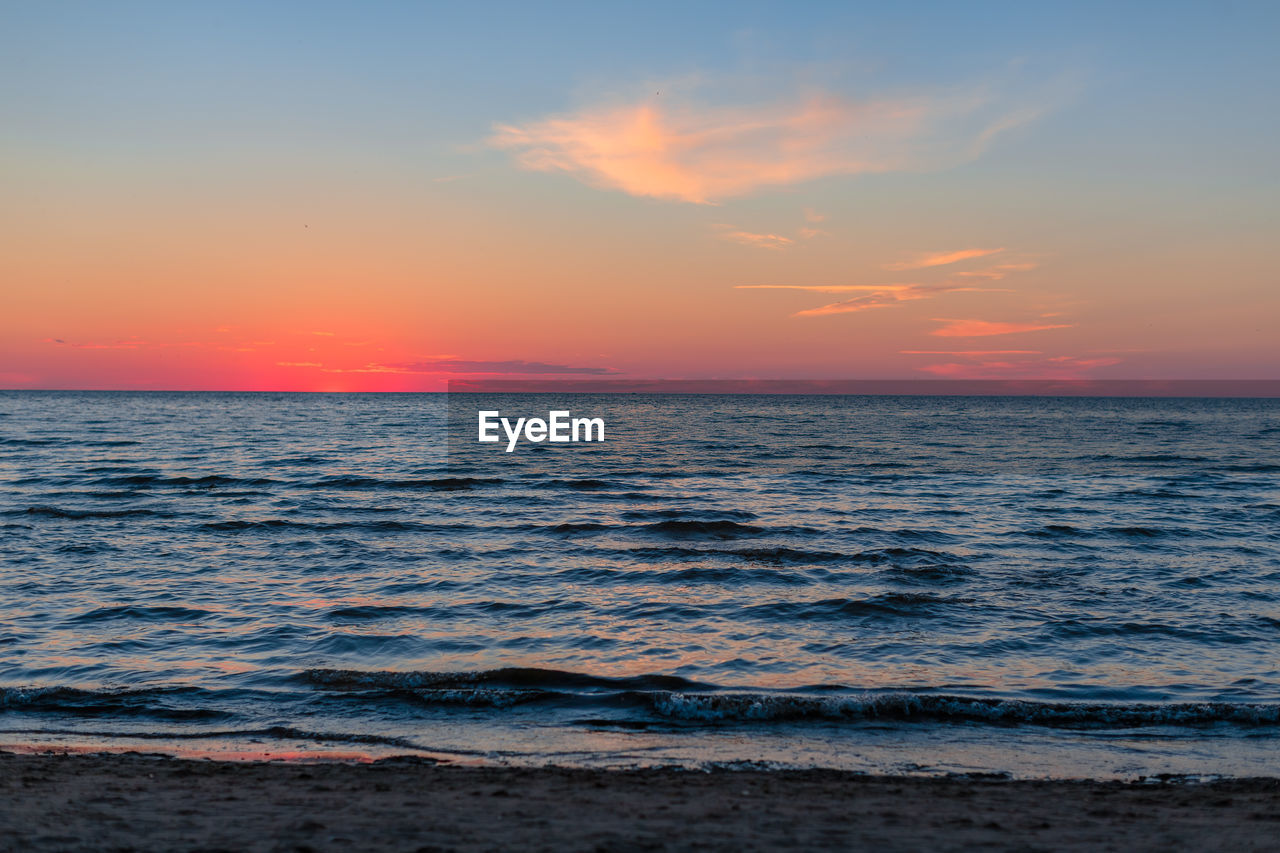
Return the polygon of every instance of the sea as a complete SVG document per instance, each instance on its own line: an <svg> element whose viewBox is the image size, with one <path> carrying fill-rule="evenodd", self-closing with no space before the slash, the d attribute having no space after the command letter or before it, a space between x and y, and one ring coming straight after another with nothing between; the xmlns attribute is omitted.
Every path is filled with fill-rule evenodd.
<svg viewBox="0 0 1280 853"><path fill-rule="evenodd" d="M1056 778L1169 779L1280 774L1280 399L756 394L377 394L122 392L1 392L0 397L0 749L116 750L226 758L369 761L403 756L451 763L705 769L827 767L871 773ZM534 417L560 410L605 421L604 442L479 444L476 411Z"/></svg>

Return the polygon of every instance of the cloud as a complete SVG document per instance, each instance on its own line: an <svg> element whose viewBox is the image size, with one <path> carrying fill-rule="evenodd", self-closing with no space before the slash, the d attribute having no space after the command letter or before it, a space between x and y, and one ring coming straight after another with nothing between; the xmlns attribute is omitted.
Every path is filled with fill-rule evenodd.
<svg viewBox="0 0 1280 853"><path fill-rule="evenodd" d="M1093 370L1121 363L1119 358L1083 358L1075 356L1058 356L1046 359L1034 359L1015 361L980 361L976 363L946 363L927 365L918 369L935 376L956 379L1042 379L1069 380L1086 379Z"/></svg>
<svg viewBox="0 0 1280 853"><path fill-rule="evenodd" d="M948 351L940 350L901 350L899 354L916 355L956 355L976 357L980 356L1005 355L1039 354L1043 351L1035 350L953 350Z"/></svg>
<svg viewBox="0 0 1280 853"><path fill-rule="evenodd" d="M313 368L319 368L323 366L321 363L311 362L294 362L280 361L275 363L277 366L288 367Z"/></svg>
<svg viewBox="0 0 1280 853"><path fill-rule="evenodd" d="M722 239L745 245L776 250L792 248L798 241L806 241L829 233L814 227L804 226L798 227L795 238L773 233L758 233L739 228L735 225L720 223L711 226L718 232L718 236Z"/></svg>
<svg viewBox="0 0 1280 853"><path fill-rule="evenodd" d="M735 289L760 289L791 290L826 293L853 293L858 294L838 302L796 312L793 317L808 317L860 312L866 310L897 305L906 302L931 298L937 294L955 292L990 292L991 289L954 286L948 283L929 285L910 283L894 283L873 285L738 285Z"/></svg>
<svg viewBox="0 0 1280 853"><path fill-rule="evenodd" d="M996 265L991 267L977 270L955 272L954 275L961 277L983 278L993 280L1001 280L1012 272L1029 271L1037 267L1037 263L1027 262L1025 263L1009 263Z"/></svg>
<svg viewBox="0 0 1280 853"><path fill-rule="evenodd" d="M933 318L937 322L948 324L931 332L933 336L952 337L979 337L1039 331L1062 328L1069 328L1071 324L1054 324L1014 323L994 321Z"/></svg>
<svg viewBox="0 0 1280 853"><path fill-rule="evenodd" d="M815 224L823 222L826 218L826 216L812 208L805 208L803 212L806 221Z"/></svg>
<svg viewBox="0 0 1280 853"><path fill-rule="evenodd" d="M63 339L47 338L42 340L42 343L51 343L79 349L120 349L133 350L153 346L147 342L139 340L126 340L109 343L69 343Z"/></svg>
<svg viewBox="0 0 1280 853"><path fill-rule="evenodd" d="M994 136L1033 117L1029 112L1014 110L987 91L976 90L949 94L860 100L813 90L750 104L725 105L726 98L713 96L699 100L672 94L630 102L589 106L577 111L520 123L496 125L487 144L510 152L520 166L533 171L567 173L594 187L624 191L630 195L702 204L748 195L764 188L788 186L822 177L939 168L975 158Z"/></svg>
<svg viewBox="0 0 1280 853"><path fill-rule="evenodd" d="M971 286L953 278L945 278L935 283L884 283L865 285L737 285L734 289L749 290L784 290L836 294L855 294L844 300L795 312L792 317L810 317L861 312L867 310L898 305L907 302L928 299L941 294L954 293L1011 293L1012 289ZM971 249L953 252L932 254L904 265L919 267L941 266L961 259L999 252L1004 249ZM1001 324L987 324L987 330L972 332L976 335L1004 333L1008 331L1024 331L1029 329L990 330ZM971 326L984 321L941 321L955 324L968 323L967 328L982 328ZM942 335L959 334L944 329L933 333ZM1009 264L1010 267L1022 268L1023 264ZM1056 326L1042 326L1037 328L1056 328Z"/></svg>
<svg viewBox="0 0 1280 853"><path fill-rule="evenodd" d="M721 230L719 235L722 239L745 245L774 250L783 250L795 244L794 240L784 236L773 234L759 234L741 230ZM733 226L716 226L720 229L730 228Z"/></svg>
<svg viewBox="0 0 1280 853"><path fill-rule="evenodd" d="M837 302L796 312L791 316L800 317L821 316L856 312L895 305L901 302L925 298L930 294L918 284L884 284L880 285L835 285L831 286L785 285L740 285L736 289L766 289L793 290L828 293L857 293L851 298Z"/></svg>
<svg viewBox="0 0 1280 853"><path fill-rule="evenodd" d="M1002 252L1004 248L986 249L973 248L947 252L926 253L911 260L883 264L883 269L898 271L919 269L938 266L947 265L974 258L986 256Z"/></svg>
<svg viewBox="0 0 1280 853"><path fill-rule="evenodd" d="M887 300L868 296L846 300L796 312L791 316L796 317L804 317L827 316L837 314L854 313L872 309L895 306L900 300L895 299Z"/></svg>
<svg viewBox="0 0 1280 853"><path fill-rule="evenodd" d="M495 361L467 360L447 358L383 364L373 363L361 368L346 369L334 368L326 372L355 373L438 374L542 375L615 375L621 372L613 368L572 366L520 360Z"/></svg>
<svg viewBox="0 0 1280 853"><path fill-rule="evenodd" d="M876 285L736 285L734 289L746 289L793 290L826 293L838 293L863 291L872 292L882 292L913 289L921 286L914 284L878 284Z"/></svg>

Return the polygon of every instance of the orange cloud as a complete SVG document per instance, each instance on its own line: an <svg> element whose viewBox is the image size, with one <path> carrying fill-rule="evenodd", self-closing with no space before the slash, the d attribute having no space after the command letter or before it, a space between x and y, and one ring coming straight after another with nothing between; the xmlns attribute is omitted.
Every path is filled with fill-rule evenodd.
<svg viewBox="0 0 1280 853"><path fill-rule="evenodd" d="M1089 359L1072 356L1058 356L1047 359L1037 359L1017 361L983 361L975 363L945 363L922 366L919 370L940 377L958 379L1039 379L1072 380L1088 378L1090 371L1120 363L1117 358L1099 358Z"/></svg>
<svg viewBox="0 0 1280 853"><path fill-rule="evenodd" d="M110 343L70 343L61 339L47 338L42 340L42 343L50 343L80 349L120 349L133 350L152 346L148 342L134 339L118 341Z"/></svg>
<svg viewBox="0 0 1280 853"><path fill-rule="evenodd" d="M978 270L956 272L955 275L961 277L969 277L999 280L1014 272L1034 270L1038 265L1034 263L1029 262L1025 263L1009 263Z"/></svg>
<svg viewBox="0 0 1280 853"><path fill-rule="evenodd" d="M884 284L882 285L737 285L734 289L752 289L793 290L826 293L838 293L863 291L870 292L885 292L909 290L920 286L913 284Z"/></svg>
<svg viewBox="0 0 1280 853"><path fill-rule="evenodd" d="M875 285L738 285L735 289L763 289L792 290L827 293L842 293L851 292L859 294L846 300L796 312L793 317L807 317L859 312L875 308L892 306L905 302L930 298L940 293L961 292L1007 292L983 288L957 287L945 283L934 285L908 284L895 283Z"/></svg>
<svg viewBox="0 0 1280 853"><path fill-rule="evenodd" d="M1069 328L1071 324L1051 324L1017 323L977 320L963 320L940 318L932 318L937 322L949 324L933 331L932 335L946 337L979 337L1029 332L1063 328Z"/></svg>
<svg viewBox="0 0 1280 853"><path fill-rule="evenodd" d="M815 285L740 285L735 289L768 289L793 290L828 293L840 293L853 292L859 294L848 299L822 306L797 312L791 316L799 317L818 316L856 312L894 305L901 302L925 298L930 295L926 289L914 284L886 284L882 285Z"/></svg>
<svg viewBox="0 0 1280 853"><path fill-rule="evenodd" d="M904 299L879 299L869 296L855 298L795 312L792 316L797 317L805 317L824 316L847 313L853 313L876 308L891 307Z"/></svg>
<svg viewBox="0 0 1280 853"><path fill-rule="evenodd" d="M774 250L786 249L796 242L792 239L784 236L773 234L759 234L741 230L723 230L719 236L723 239L745 245Z"/></svg>
<svg viewBox="0 0 1280 853"><path fill-rule="evenodd" d="M1004 251L1004 248L986 249L980 249L974 248L948 252L939 252L923 254L912 260L883 264L884 269L897 271L918 269L953 264L964 260L991 255Z"/></svg>
<svg viewBox="0 0 1280 853"><path fill-rule="evenodd" d="M982 94L857 102L832 94L819 93L803 98L790 97L770 104L730 107L676 100L669 95L629 104L588 108L575 113L518 124L497 124L487 144L511 152L523 169L568 173L591 185L635 195L704 204L746 195L766 187L790 185L830 175L850 175L936 167L975 158L992 135L1020 120L994 115L992 99Z"/></svg>
<svg viewBox="0 0 1280 853"><path fill-rule="evenodd" d="M537 375L614 375L621 372L613 368L605 367L575 366L519 360L491 361L475 360L464 360L453 358L433 358L411 362L383 363L371 363L359 368L328 368L325 372L338 373L429 374Z"/></svg>

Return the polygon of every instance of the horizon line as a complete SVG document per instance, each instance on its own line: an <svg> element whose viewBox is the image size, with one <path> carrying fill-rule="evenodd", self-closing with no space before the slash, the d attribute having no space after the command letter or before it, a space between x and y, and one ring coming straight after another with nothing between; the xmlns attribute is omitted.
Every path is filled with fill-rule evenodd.
<svg viewBox="0 0 1280 853"><path fill-rule="evenodd" d="M441 390L359 390L195 388L0 388L0 393L199 394L323 394L332 395L533 393L612 394L685 394L761 396L809 395L816 396L1058 396L1226 398L1263 399L1280 397L1280 379L934 379L657 379L641 380L604 379L542 380L519 379L451 380Z"/></svg>

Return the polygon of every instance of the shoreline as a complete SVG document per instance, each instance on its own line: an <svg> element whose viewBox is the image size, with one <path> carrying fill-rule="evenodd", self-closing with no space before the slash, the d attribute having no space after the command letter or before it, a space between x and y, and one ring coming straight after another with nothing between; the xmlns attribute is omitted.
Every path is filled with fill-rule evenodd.
<svg viewBox="0 0 1280 853"><path fill-rule="evenodd" d="M214 761L135 753L0 753L0 850L203 849L266 850L717 849L832 849L865 846L894 849L991 847L997 849L1269 849L1280 830L1280 778L1260 778L1189 782L1040 781L950 777L874 776L831 770L607 770L446 765L408 756L360 764L347 761Z"/></svg>

